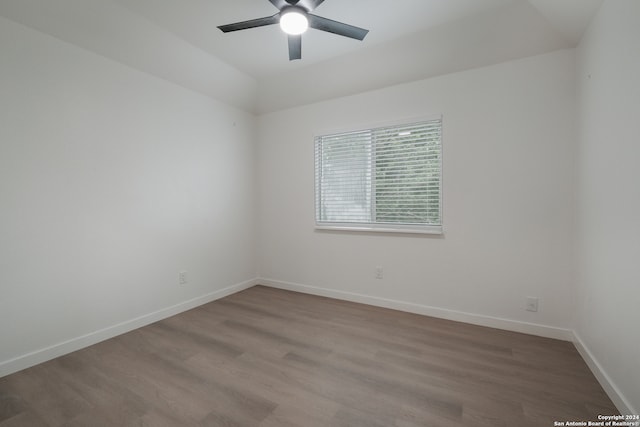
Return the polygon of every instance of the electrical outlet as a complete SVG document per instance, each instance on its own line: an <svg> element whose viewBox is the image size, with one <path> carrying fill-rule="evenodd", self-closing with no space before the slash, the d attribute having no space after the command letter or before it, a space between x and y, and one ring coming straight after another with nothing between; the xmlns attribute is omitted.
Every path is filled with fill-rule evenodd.
<svg viewBox="0 0 640 427"><path fill-rule="evenodd" d="M179 274L179 284L183 285L186 284L187 284L187 272L185 271L180 271Z"/></svg>
<svg viewBox="0 0 640 427"><path fill-rule="evenodd" d="M526 309L527 311L536 312L538 311L539 298L535 297L526 297Z"/></svg>
<svg viewBox="0 0 640 427"><path fill-rule="evenodd" d="M375 270L375 278L378 279L383 279L383 268L379 266L377 266Z"/></svg>

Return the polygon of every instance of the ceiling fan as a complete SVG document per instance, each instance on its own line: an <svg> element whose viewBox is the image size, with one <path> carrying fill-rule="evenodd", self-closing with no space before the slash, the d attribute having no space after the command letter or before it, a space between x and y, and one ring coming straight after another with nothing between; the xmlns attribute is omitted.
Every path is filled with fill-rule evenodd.
<svg viewBox="0 0 640 427"><path fill-rule="evenodd" d="M289 60L301 59L302 35L309 27L316 29L359 40L363 40L367 34L368 30L315 15L309 13L321 5L325 0L269 0L280 12L267 17L218 26L219 29L225 33L235 31L270 25L279 23L283 31L288 34Z"/></svg>

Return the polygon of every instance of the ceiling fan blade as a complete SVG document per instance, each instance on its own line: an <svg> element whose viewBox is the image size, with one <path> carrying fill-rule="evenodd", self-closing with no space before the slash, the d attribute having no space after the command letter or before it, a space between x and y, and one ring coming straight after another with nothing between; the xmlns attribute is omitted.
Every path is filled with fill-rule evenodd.
<svg viewBox="0 0 640 427"><path fill-rule="evenodd" d="M299 0L298 5L310 12L317 8L318 6L324 2L324 0Z"/></svg>
<svg viewBox="0 0 640 427"><path fill-rule="evenodd" d="M301 53L302 43L301 45L302 35L289 35L288 38L289 53L289 57L290 61L293 60L301 59Z"/></svg>
<svg viewBox="0 0 640 427"><path fill-rule="evenodd" d="M312 28L359 40L363 40L369 31L361 28L340 22L321 17L316 15L308 14L309 26Z"/></svg>
<svg viewBox="0 0 640 427"><path fill-rule="evenodd" d="M229 32L247 29L275 24L279 22L279 13L272 16L245 21L224 25L217 27L222 31L226 33Z"/></svg>
<svg viewBox="0 0 640 427"><path fill-rule="evenodd" d="M281 9L286 6L288 6L288 3L284 0L269 0L276 8Z"/></svg>

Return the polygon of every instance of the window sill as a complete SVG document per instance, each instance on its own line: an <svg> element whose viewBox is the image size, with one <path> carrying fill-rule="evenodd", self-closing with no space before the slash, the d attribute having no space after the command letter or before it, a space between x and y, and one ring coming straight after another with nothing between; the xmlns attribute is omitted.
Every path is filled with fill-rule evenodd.
<svg viewBox="0 0 640 427"><path fill-rule="evenodd" d="M412 234L443 235L443 226L424 226L420 227L412 226L378 226L338 225L320 225L316 224L315 230L322 231L335 231L356 232L379 233L391 233Z"/></svg>

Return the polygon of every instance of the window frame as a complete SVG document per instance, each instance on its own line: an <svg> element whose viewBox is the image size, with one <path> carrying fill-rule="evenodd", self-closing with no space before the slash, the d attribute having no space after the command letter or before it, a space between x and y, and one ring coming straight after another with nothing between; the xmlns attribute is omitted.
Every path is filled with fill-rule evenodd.
<svg viewBox="0 0 640 427"><path fill-rule="evenodd" d="M313 170L314 176L314 229L318 231L370 232L375 233L395 233L406 234L439 235L444 234L443 208L443 174L444 152L444 123L442 114L437 115L419 116L406 119L383 122L338 129L313 133L313 146L314 166ZM341 134L372 131L381 128L399 126L397 127L432 121L440 121L440 152L439 175L439 224L401 223L353 222L340 222L318 221L320 196L316 158L317 152L316 142L318 138ZM376 180L372 180L371 187L375 190Z"/></svg>

